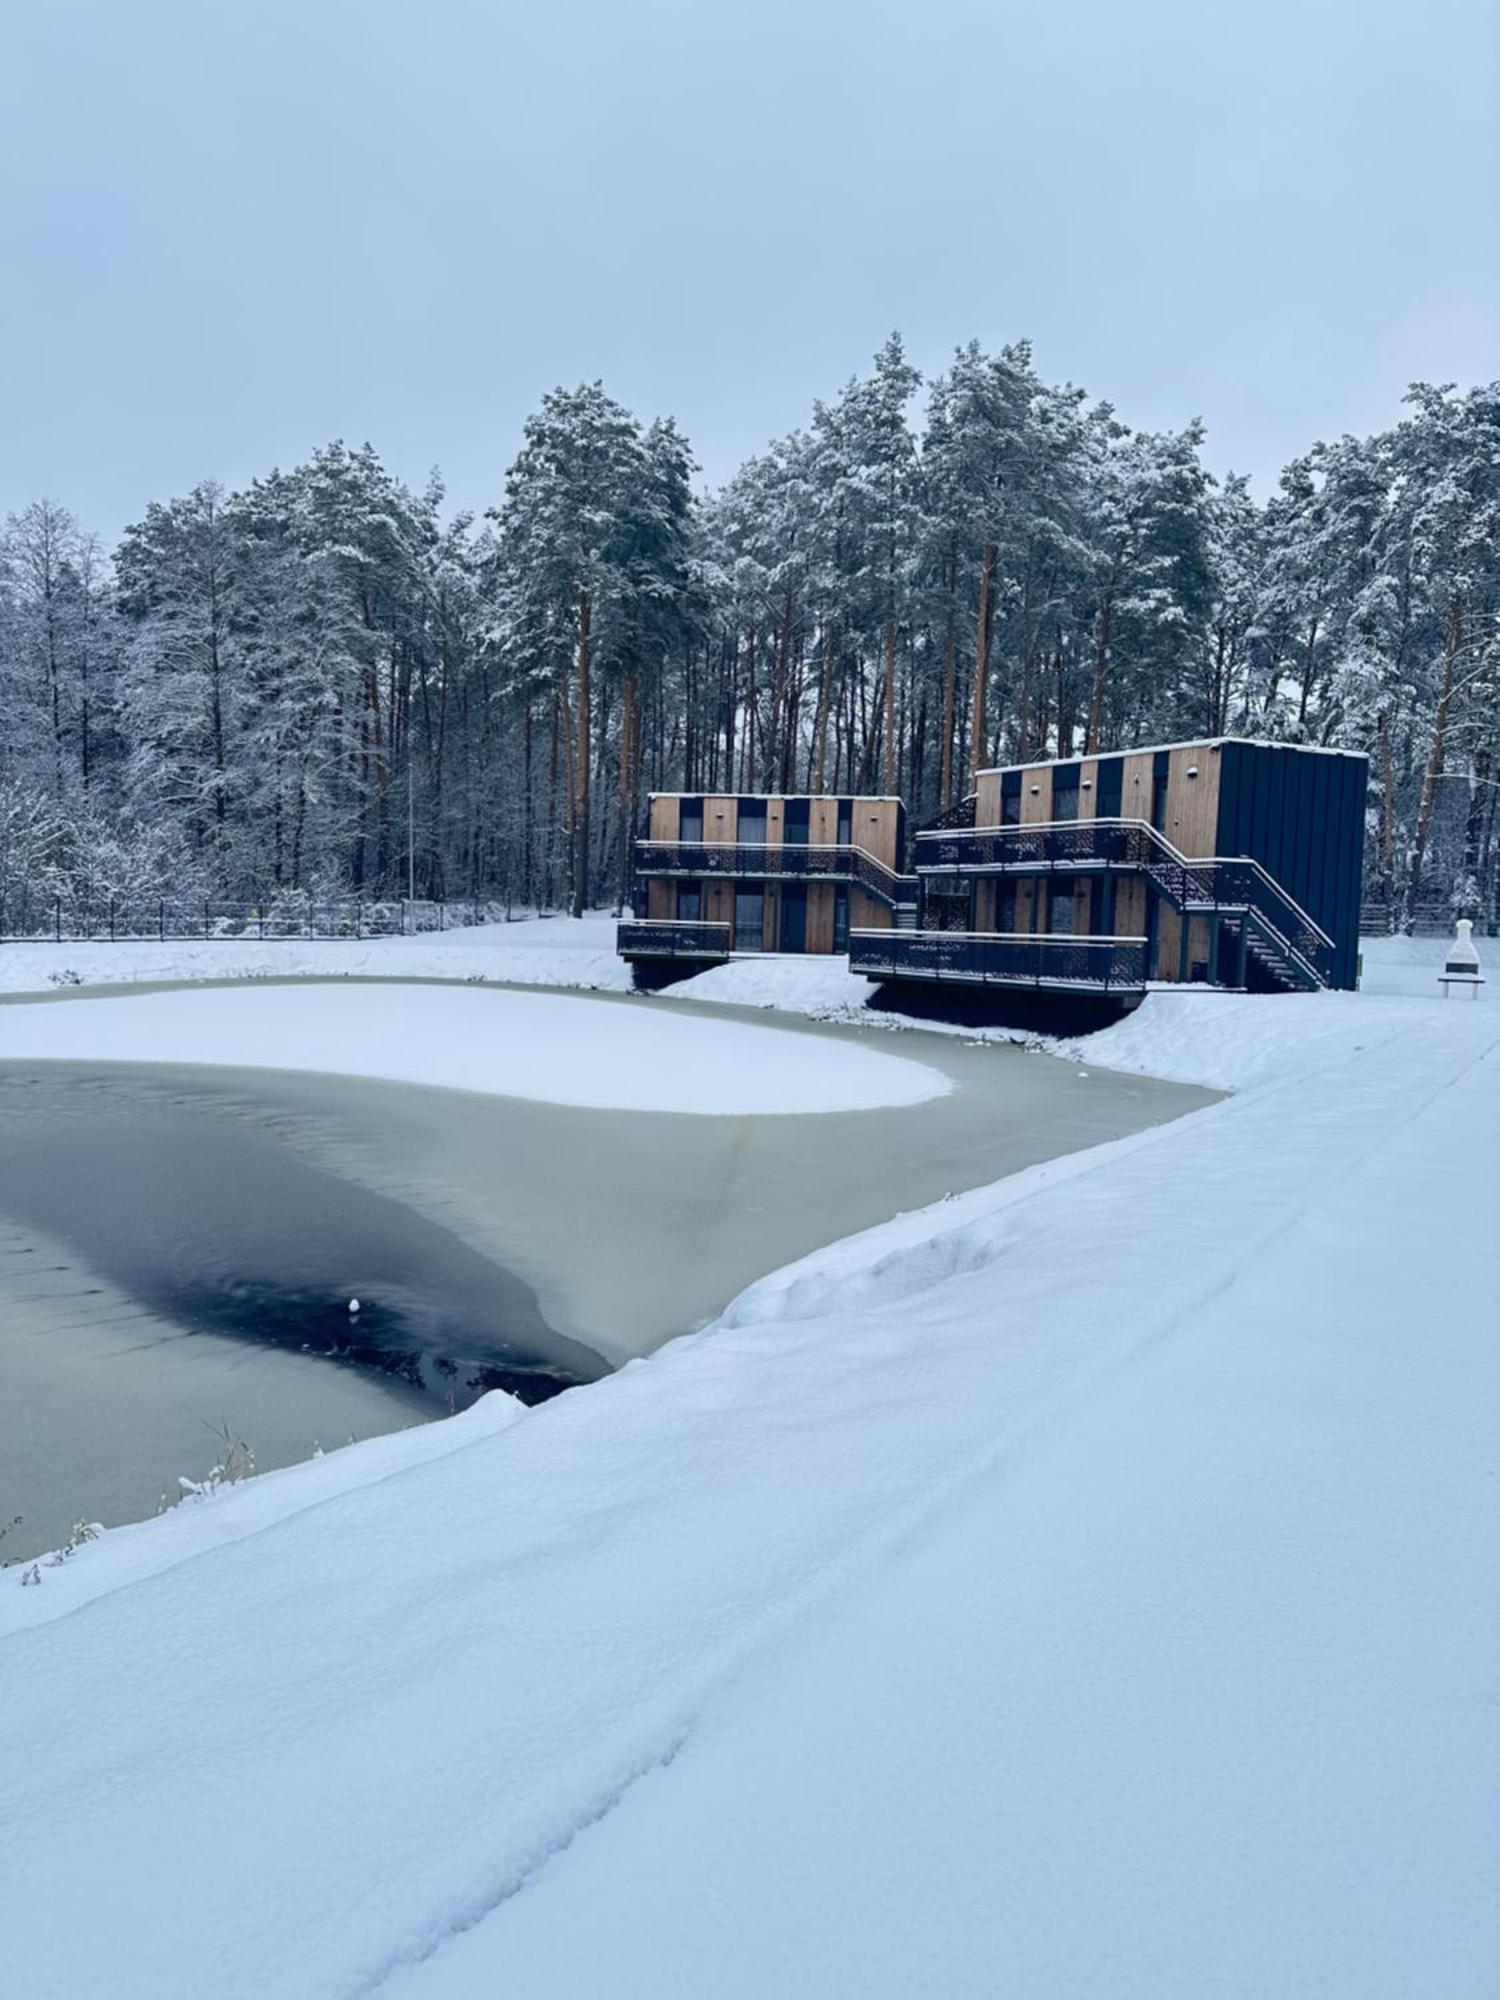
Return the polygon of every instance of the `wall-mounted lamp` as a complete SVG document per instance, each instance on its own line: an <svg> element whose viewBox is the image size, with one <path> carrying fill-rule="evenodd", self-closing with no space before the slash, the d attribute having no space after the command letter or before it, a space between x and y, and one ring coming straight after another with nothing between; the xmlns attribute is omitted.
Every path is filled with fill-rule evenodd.
<svg viewBox="0 0 1500 2000"><path fill-rule="evenodd" d="M1081 789L1092 789L1092 781L1088 779L1083 779L1081 782Z"/></svg>
<svg viewBox="0 0 1500 2000"><path fill-rule="evenodd" d="M1034 784L1029 788L1031 796L1038 796L1040 792L1040 785Z"/></svg>
<svg viewBox="0 0 1500 2000"><path fill-rule="evenodd" d="M1187 769L1186 776L1190 779L1196 779L1199 774L1199 769L1195 764Z"/></svg>

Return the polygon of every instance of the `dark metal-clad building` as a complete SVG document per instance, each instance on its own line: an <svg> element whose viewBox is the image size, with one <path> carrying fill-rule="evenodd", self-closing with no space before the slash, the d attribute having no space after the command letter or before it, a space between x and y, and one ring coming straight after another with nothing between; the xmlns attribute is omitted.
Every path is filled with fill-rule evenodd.
<svg viewBox="0 0 1500 2000"><path fill-rule="evenodd" d="M1352 753L1225 738L979 772L975 792L914 842L921 899L917 928L902 932L854 931L850 967L880 982L919 982L1108 995L1128 1003L1154 981L1198 981L1238 989L1296 991L1355 986L1368 761Z"/></svg>

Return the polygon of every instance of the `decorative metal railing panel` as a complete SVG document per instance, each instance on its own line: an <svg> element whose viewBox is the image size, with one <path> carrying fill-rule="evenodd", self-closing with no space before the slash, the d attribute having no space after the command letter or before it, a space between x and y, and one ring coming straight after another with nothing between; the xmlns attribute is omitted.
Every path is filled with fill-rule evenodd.
<svg viewBox="0 0 1500 2000"><path fill-rule="evenodd" d="M915 876L902 876L860 847L845 844L833 845L758 843L698 843L639 841L633 850L636 876L668 875L705 876L718 875L748 879L816 879L854 881L892 906L915 905L919 889Z"/></svg>
<svg viewBox="0 0 1500 2000"><path fill-rule="evenodd" d="M969 793L946 808L918 830L919 834L929 834L952 830L972 829L975 825L977 809L977 793Z"/></svg>
<svg viewBox="0 0 1500 2000"><path fill-rule="evenodd" d="M1177 910L1190 914L1231 914L1250 911L1315 985L1331 983L1336 950L1325 932L1256 860L1246 857L1188 858L1143 820L1097 819L918 834L917 863L919 873L977 871L1012 872L1122 870L1142 873Z"/></svg>
<svg viewBox="0 0 1500 2000"><path fill-rule="evenodd" d="M923 931L912 932L860 930L850 934L850 970L874 977L904 977L1033 988L1073 988L1101 992L1138 992L1144 990L1147 975L1145 939Z"/></svg>
<svg viewBox="0 0 1500 2000"><path fill-rule="evenodd" d="M728 958L732 948L732 927L728 922L677 920L635 920L621 922L617 928L617 952L627 957L702 958Z"/></svg>

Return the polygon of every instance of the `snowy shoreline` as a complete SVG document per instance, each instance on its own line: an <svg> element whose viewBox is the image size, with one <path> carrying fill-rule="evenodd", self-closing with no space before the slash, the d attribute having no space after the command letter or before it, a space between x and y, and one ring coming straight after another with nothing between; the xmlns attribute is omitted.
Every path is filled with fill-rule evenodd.
<svg viewBox="0 0 1500 2000"><path fill-rule="evenodd" d="M1084 1037L1052 1037L1010 1029L963 1027L870 1010L870 984L837 959L768 957L733 960L650 997L679 1016L700 1008L732 1007L887 1030L893 1034L961 1036L964 1040L1017 1042L1069 1060L1226 1092L1286 1074L1289 1063L1311 1070L1438 1001L1436 977L1443 955L1442 940L1400 938L1366 940L1364 982L1360 994L1277 995L1271 1008L1260 998L1183 987L1155 988L1138 1010L1110 1028ZM407 938L371 939L0 944L0 1060L6 1053L6 1010L10 1005L86 998L120 986L173 986L203 982L427 980L580 993L630 994L630 967L614 953L615 918L596 912L582 919L538 918ZM1379 1000L1378 1027L1366 1002Z"/></svg>

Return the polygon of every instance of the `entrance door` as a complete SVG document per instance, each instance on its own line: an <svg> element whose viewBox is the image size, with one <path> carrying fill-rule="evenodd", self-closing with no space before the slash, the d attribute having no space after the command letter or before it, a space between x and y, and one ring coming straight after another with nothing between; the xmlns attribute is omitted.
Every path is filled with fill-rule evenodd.
<svg viewBox="0 0 1500 2000"><path fill-rule="evenodd" d="M804 886L783 885L781 892L781 917L780 950L790 953L806 952L807 893Z"/></svg>
<svg viewBox="0 0 1500 2000"><path fill-rule="evenodd" d="M757 952L763 950L764 923L764 893L760 890L737 889L735 897L734 939L736 951Z"/></svg>

